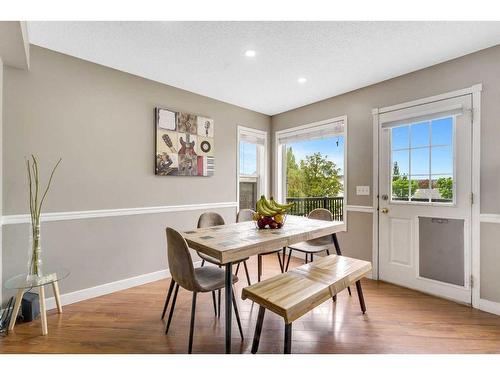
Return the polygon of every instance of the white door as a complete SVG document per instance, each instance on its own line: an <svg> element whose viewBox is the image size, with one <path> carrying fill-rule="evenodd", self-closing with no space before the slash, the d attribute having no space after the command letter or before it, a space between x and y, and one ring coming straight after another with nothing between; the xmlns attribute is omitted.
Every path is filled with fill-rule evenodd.
<svg viewBox="0 0 500 375"><path fill-rule="evenodd" d="M383 113L379 117L379 279L439 296L471 304L471 287L470 283L471 267L471 213L472 203L471 184L472 122L471 114L472 102L471 94Z"/></svg>

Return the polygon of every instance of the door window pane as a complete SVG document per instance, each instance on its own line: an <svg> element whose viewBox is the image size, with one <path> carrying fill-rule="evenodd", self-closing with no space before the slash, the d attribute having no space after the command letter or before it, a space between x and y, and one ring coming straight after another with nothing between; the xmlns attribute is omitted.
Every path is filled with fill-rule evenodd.
<svg viewBox="0 0 500 375"><path fill-rule="evenodd" d="M431 130L432 145L451 145L453 136L453 117L448 117L443 119L433 120L431 124Z"/></svg>
<svg viewBox="0 0 500 375"><path fill-rule="evenodd" d="M432 188L435 193L431 200L434 202L439 202L448 203L453 202L454 184L453 175L432 175Z"/></svg>
<svg viewBox="0 0 500 375"><path fill-rule="evenodd" d="M399 201L408 201L409 197L409 177L407 176L394 176L392 179L392 200Z"/></svg>
<svg viewBox="0 0 500 375"><path fill-rule="evenodd" d="M420 148L416 149L411 149L411 167L410 174L415 175L425 175L429 176L430 172L429 167L429 148Z"/></svg>
<svg viewBox="0 0 500 375"><path fill-rule="evenodd" d="M393 176L398 176L409 175L409 154L407 148L406 150L394 151L393 150L392 157L393 159L392 164L392 168L393 168L392 172Z"/></svg>
<svg viewBox="0 0 500 375"><path fill-rule="evenodd" d="M431 166L431 174L453 174L453 155L451 146L438 146L436 147L432 147L431 150L432 159Z"/></svg>
<svg viewBox="0 0 500 375"><path fill-rule="evenodd" d="M401 126L403 127L399 127L393 128L391 133L392 139L392 148L393 150L402 149L408 149L409 147L409 126Z"/></svg>
<svg viewBox="0 0 500 375"><path fill-rule="evenodd" d="M429 175L417 175L415 176L411 176L410 180L411 186L411 200L418 202L427 202L430 200L432 193L432 189L429 188Z"/></svg>
<svg viewBox="0 0 500 375"><path fill-rule="evenodd" d="M429 122L421 122L423 123L411 124L411 148L427 146L431 143L430 142Z"/></svg>

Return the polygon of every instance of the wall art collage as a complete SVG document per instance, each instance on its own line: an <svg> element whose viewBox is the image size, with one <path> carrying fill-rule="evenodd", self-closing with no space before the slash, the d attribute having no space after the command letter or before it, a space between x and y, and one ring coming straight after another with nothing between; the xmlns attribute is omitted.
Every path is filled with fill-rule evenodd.
<svg viewBox="0 0 500 375"><path fill-rule="evenodd" d="M156 145L156 155L155 170L156 175L167 176L212 176L214 172L214 120L209 118L188 113L180 112L174 112L166 109L156 108L155 113Z"/></svg>

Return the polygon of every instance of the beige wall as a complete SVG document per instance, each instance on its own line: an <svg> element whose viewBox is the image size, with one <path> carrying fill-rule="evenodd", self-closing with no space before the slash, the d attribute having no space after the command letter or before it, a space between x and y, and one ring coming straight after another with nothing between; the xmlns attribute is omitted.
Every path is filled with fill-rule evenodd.
<svg viewBox="0 0 500 375"><path fill-rule="evenodd" d="M370 86L290 111L272 117L272 132L300 125L343 115L348 116L348 159L347 163L348 187L348 204L372 206L372 196L355 196L356 185L372 185L372 108L387 106L468 87L478 83L483 83L482 101L481 136L481 212L500 214L500 200L498 196L500 189L500 153L498 153L498 142L500 138L500 62L500 45L425 69ZM346 241L350 241L351 237L364 236L364 241L357 238L351 241L361 248L355 250L364 258L371 258L371 233L366 232L367 222L371 220L370 214L357 214L355 219L348 221L348 233L344 236ZM481 273L481 288L491 300L500 302L500 273L491 273L486 266ZM498 248L484 245L481 250L481 264L496 264L498 270ZM500 224L497 228L483 232L482 239L486 243L495 243L490 237L500 231ZM365 228L363 233L359 233L358 228ZM353 222L356 229L351 231Z"/></svg>
<svg viewBox="0 0 500 375"><path fill-rule="evenodd" d="M55 176L52 189L48 197L45 212L75 211L236 201L236 150L237 124L270 131L270 117L255 112L38 47L31 46L31 71L6 68L4 79L5 102L4 124L3 195L4 215L24 214L28 212L24 157L32 153L38 155L42 166L42 175L46 177L50 167L62 156L63 161ZM164 228L168 224L181 229L194 228L199 211L192 212L46 223L42 227L44 264L66 266L72 270L72 276L61 285L63 293L166 268ZM154 175L154 110L156 106L205 115L215 119L215 153L216 171L214 177L163 177ZM27 261L27 225L4 225L3 280L23 270ZM227 221L234 221L235 208L221 210Z"/></svg>

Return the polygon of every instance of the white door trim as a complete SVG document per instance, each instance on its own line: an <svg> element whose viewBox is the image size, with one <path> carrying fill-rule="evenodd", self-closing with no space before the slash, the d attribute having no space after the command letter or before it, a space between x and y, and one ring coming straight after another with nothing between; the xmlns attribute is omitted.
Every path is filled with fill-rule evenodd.
<svg viewBox="0 0 500 375"><path fill-rule="evenodd" d="M480 152L481 98L482 84L477 84L470 87L442 94L385 107L372 109L373 121L373 204L375 212L373 219L373 252L372 259L373 279L379 279L379 243L378 239L379 225L379 203L378 198L379 176L379 115L385 113L401 109L466 95L472 95L472 182L471 186L474 199L473 199L471 219L471 270L473 282L471 286L472 292L472 307L481 308L480 299Z"/></svg>

